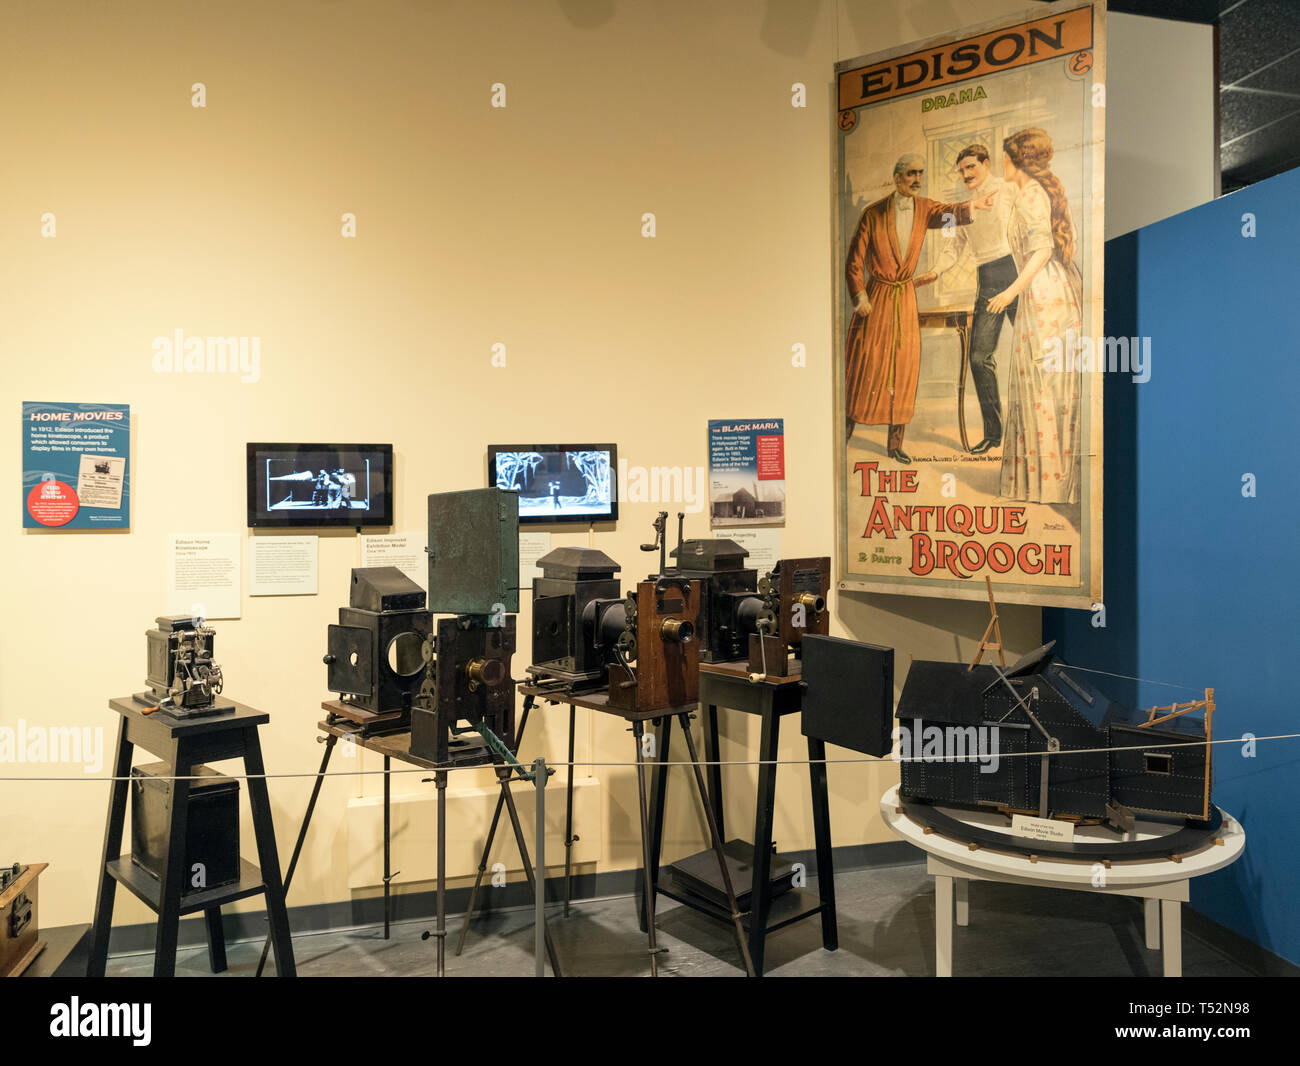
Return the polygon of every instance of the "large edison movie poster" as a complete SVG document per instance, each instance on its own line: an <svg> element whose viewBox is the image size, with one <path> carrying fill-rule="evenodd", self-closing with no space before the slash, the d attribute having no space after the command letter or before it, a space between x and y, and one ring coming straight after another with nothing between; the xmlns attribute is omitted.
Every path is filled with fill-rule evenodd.
<svg viewBox="0 0 1300 1066"><path fill-rule="evenodd" d="M839 575L842 589L984 599L986 575L1001 602L1088 608L1101 598L1102 373L1127 371L1129 353L1102 337L1105 5L1066 1L903 48L837 64L835 317Z"/></svg>

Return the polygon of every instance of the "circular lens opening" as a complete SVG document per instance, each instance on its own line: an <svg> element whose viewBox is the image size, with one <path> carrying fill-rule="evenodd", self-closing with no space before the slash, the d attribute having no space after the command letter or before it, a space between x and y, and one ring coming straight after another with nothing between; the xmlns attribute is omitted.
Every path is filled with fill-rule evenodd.
<svg viewBox="0 0 1300 1066"><path fill-rule="evenodd" d="M407 677L412 676L421 670L424 665L422 650L424 641L420 634L410 631L397 634L391 639L387 647L386 657L390 669L400 676Z"/></svg>

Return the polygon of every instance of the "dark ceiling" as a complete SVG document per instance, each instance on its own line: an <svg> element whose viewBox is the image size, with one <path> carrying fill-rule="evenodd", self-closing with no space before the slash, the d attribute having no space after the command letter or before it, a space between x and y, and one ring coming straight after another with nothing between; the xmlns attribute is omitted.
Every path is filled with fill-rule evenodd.
<svg viewBox="0 0 1300 1066"><path fill-rule="evenodd" d="M1300 165L1300 4L1294 0L1219 0L1220 107L1219 144L1224 193Z"/></svg>
<svg viewBox="0 0 1300 1066"><path fill-rule="evenodd" d="M1110 0L1111 11L1219 25L1219 154L1223 192L1228 192L1300 165L1300 0Z"/></svg>

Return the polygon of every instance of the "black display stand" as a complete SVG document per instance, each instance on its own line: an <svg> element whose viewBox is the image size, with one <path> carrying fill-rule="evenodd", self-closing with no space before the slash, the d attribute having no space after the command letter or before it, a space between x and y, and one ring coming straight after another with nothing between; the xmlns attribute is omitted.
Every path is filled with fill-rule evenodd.
<svg viewBox="0 0 1300 1066"><path fill-rule="evenodd" d="M715 908L719 915L733 924L738 951L747 975L754 975L725 856L720 827L716 824L688 722L696 703L647 711L610 706L606 690L581 694L548 691L528 683L517 690L529 698L540 698L551 704L566 703L569 707L568 784L567 788L565 830L566 864L564 890L566 915L570 898L571 846L577 838L572 831L574 751L574 717L578 706L623 720L630 725L635 749L642 851L642 865L637 892L641 931L647 935L651 975L658 977L659 953L655 925L655 892L663 830L663 787L667 773L668 742L674 717L679 721L685 738L699 796L709 829L711 851L718 868L719 883L728 906ZM647 760L642 743L647 721L657 729L654 760ZM648 803L644 771L650 761L654 766L653 794L658 799ZM649 810L657 802L653 815Z"/></svg>
<svg viewBox="0 0 1300 1066"><path fill-rule="evenodd" d="M389 939L391 920L391 881L396 875L391 870L391 760L432 771L437 791L436 900L435 929L424 934L424 939L435 938L435 975L445 977L445 946L446 940L445 889L446 795L449 767L410 753L411 731L371 734L364 726L336 717L343 706L336 700L321 704L333 719L317 723L325 748L284 881L286 893L291 884L335 745L342 738L383 756L384 790L383 802L384 906L384 939ZM495 766L501 793L468 907L456 954L463 949L467 927L486 866L486 858L504 806L508 808L527 882L536 899L537 890L534 870L510 787L516 776L480 737L468 741L473 751L457 761L456 766ZM544 931L544 945L554 976L562 976L561 964L548 927ZM517 736L522 737L532 702L526 698ZM269 939L256 972L260 975L270 947Z"/></svg>
<svg viewBox="0 0 1300 1066"><path fill-rule="evenodd" d="M226 969L225 944L219 908L227 903L264 893L279 975L297 976L257 727L269 720L269 714L235 702L233 712L182 721L158 711L145 716L144 707L130 696L110 700L110 709L121 715L87 972L89 978L105 975L116 887L119 883L158 914L154 977L174 977L180 915L202 911L205 916L211 969L215 973ZM198 765L234 758L243 759L260 867L241 859L238 882L209 889L186 891L185 838L191 786L189 779ZM174 777L164 875L160 882L133 864L121 851L133 751L136 745L165 761Z"/></svg>
<svg viewBox="0 0 1300 1066"><path fill-rule="evenodd" d="M773 859L772 846L780 719L801 712L803 699L801 676L773 677L753 683L746 663L700 665L699 698L704 711L705 759L707 763L709 799L719 834L725 839L721 766L719 762L718 707L724 707L761 717L760 758L752 856L752 879L745 922L749 937L749 952L756 974L763 975L766 934L818 913L821 917L823 946L830 951L838 948L826 765L824 741L807 738L817 866L817 893L794 888L774 897L771 881ZM665 768L660 766L655 779L652 822L652 844L656 891L696 910L719 919L729 919L723 909L673 878L674 867L668 867L668 878L661 884L658 877L658 856L663 824ZM737 894L744 895L744 886L736 885ZM729 855L737 842L727 843ZM660 743L666 748L666 735Z"/></svg>

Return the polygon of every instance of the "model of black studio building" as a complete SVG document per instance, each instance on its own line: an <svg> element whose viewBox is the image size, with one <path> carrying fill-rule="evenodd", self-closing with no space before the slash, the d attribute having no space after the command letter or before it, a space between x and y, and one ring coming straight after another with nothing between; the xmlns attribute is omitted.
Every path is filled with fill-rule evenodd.
<svg viewBox="0 0 1300 1066"><path fill-rule="evenodd" d="M603 687L606 682L606 668L612 660L612 641L617 640L625 623L618 563L596 548L559 547L537 561L543 576L533 582L533 626L532 663L527 672L538 680L551 679L572 691Z"/></svg>
<svg viewBox="0 0 1300 1066"><path fill-rule="evenodd" d="M1147 816L1204 820L1210 817L1211 775L1207 718L1183 714L1158 717L1150 711L1134 711L1112 702L1078 671L1054 657L1051 642L1003 670L990 664L913 661L896 711L903 737L900 796L933 803L1117 822L1125 811ZM1212 713L1212 690L1207 692L1206 713Z"/></svg>
<svg viewBox="0 0 1300 1066"><path fill-rule="evenodd" d="M407 712L423 681L424 667L423 645L432 630L432 615L426 608L426 592L396 567L353 568L351 575L349 606L339 609L339 624L328 626L327 653L323 660L328 667L327 688L340 694L344 703L375 713Z"/></svg>

